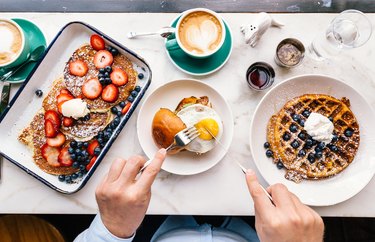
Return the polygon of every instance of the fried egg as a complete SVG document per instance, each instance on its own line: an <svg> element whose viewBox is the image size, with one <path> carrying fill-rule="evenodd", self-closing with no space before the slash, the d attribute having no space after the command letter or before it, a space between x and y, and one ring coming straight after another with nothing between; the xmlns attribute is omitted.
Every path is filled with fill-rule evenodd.
<svg viewBox="0 0 375 242"><path fill-rule="evenodd" d="M199 136L190 143L186 148L186 150L202 154L207 152L214 148L216 144L216 142L210 134L214 135L216 139L220 140L223 133L223 125L220 117L215 110L209 107L199 104L195 104L187 107L178 112L177 115L185 124L188 128L195 125L199 132ZM207 128L209 131L208 133Z"/></svg>

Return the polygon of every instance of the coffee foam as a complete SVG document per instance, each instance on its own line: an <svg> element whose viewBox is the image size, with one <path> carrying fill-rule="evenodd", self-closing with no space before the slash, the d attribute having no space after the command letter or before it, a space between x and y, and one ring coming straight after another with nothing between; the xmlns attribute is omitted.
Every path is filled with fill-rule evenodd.
<svg viewBox="0 0 375 242"><path fill-rule="evenodd" d="M17 27L10 23L5 21L0 21L0 64L5 64L12 61L16 58L22 47L22 38L21 34L17 28Z"/></svg>

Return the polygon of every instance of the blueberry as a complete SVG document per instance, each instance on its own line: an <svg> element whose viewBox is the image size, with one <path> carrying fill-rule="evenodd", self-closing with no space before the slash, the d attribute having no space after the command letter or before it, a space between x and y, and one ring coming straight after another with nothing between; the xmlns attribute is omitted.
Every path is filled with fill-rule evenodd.
<svg viewBox="0 0 375 242"><path fill-rule="evenodd" d="M77 162L73 162L72 167L75 169L79 167L79 163Z"/></svg>
<svg viewBox="0 0 375 242"><path fill-rule="evenodd" d="M344 142L348 142L349 141L348 137L344 136L341 136L340 139Z"/></svg>
<svg viewBox="0 0 375 242"><path fill-rule="evenodd" d="M278 161L276 165L278 169L280 169L284 168L284 167L283 163L279 161L279 163Z"/></svg>
<svg viewBox="0 0 375 242"><path fill-rule="evenodd" d="M83 163L83 168L84 166L83 170L80 171L82 171L86 170L86 164L87 166L90 162L90 159L88 158L84 160Z"/></svg>
<svg viewBox="0 0 375 242"><path fill-rule="evenodd" d="M70 147L75 148L76 148L77 144L77 142L76 141L72 141L70 144Z"/></svg>
<svg viewBox="0 0 375 242"><path fill-rule="evenodd" d="M82 148L83 144L82 142L77 142L77 148L80 148L78 149Z"/></svg>
<svg viewBox="0 0 375 242"><path fill-rule="evenodd" d="M133 96L129 96L127 99L127 101L132 102L134 101L134 97Z"/></svg>
<svg viewBox="0 0 375 242"><path fill-rule="evenodd" d="M138 92L136 91L132 91L131 94L131 96L136 97L138 94Z"/></svg>
<svg viewBox="0 0 375 242"><path fill-rule="evenodd" d="M100 84L102 85L106 85L105 79L104 78L100 78L102 79L99 79Z"/></svg>
<svg viewBox="0 0 375 242"><path fill-rule="evenodd" d="M116 115L119 117L123 116L122 115L121 109L120 111L119 109Z"/></svg>
<svg viewBox="0 0 375 242"><path fill-rule="evenodd" d="M84 121L86 121L90 120L90 114L86 114L83 118Z"/></svg>
<svg viewBox="0 0 375 242"><path fill-rule="evenodd" d="M313 144L311 145L316 145L317 143L317 141L313 139L312 140Z"/></svg>
<svg viewBox="0 0 375 242"><path fill-rule="evenodd" d="M300 157L304 157L306 154L305 150L300 150L298 153L299 158Z"/></svg>
<svg viewBox="0 0 375 242"><path fill-rule="evenodd" d="M291 127L290 125L289 130L293 133L297 132L298 130L297 126L295 124L291 124Z"/></svg>
<svg viewBox="0 0 375 242"><path fill-rule="evenodd" d="M107 46L107 49L110 53L113 47L111 46Z"/></svg>
<svg viewBox="0 0 375 242"><path fill-rule="evenodd" d="M310 112L308 110L304 110L302 114L304 117L308 118L310 116Z"/></svg>
<svg viewBox="0 0 375 242"><path fill-rule="evenodd" d="M318 146L316 146L315 149L316 152L322 152L322 149Z"/></svg>
<svg viewBox="0 0 375 242"><path fill-rule="evenodd" d="M105 77L104 74L100 73L99 72L98 77L99 80Z"/></svg>
<svg viewBox="0 0 375 242"><path fill-rule="evenodd" d="M273 152L271 150L267 150L266 152L266 156L270 158L273 157Z"/></svg>
<svg viewBox="0 0 375 242"><path fill-rule="evenodd" d="M74 173L71 175L72 179L73 180L74 180L78 178L78 174Z"/></svg>
<svg viewBox="0 0 375 242"><path fill-rule="evenodd" d="M74 150L71 146L68 150L69 154L73 154L74 152Z"/></svg>
<svg viewBox="0 0 375 242"><path fill-rule="evenodd" d="M338 151L338 149L336 145L331 145L330 148L331 151L336 152Z"/></svg>
<svg viewBox="0 0 375 242"><path fill-rule="evenodd" d="M143 73L139 73L138 76L139 79L143 79L144 78L144 74Z"/></svg>
<svg viewBox="0 0 375 242"><path fill-rule="evenodd" d="M70 175L66 175L65 178L65 182L70 183L71 183L72 180Z"/></svg>
<svg viewBox="0 0 375 242"><path fill-rule="evenodd" d="M83 177L83 172L81 171L79 172L77 172L77 174L79 178Z"/></svg>
<svg viewBox="0 0 375 242"><path fill-rule="evenodd" d="M86 159L81 155L80 155L78 156L77 157L77 161L82 162Z"/></svg>
<svg viewBox="0 0 375 242"><path fill-rule="evenodd" d="M283 140L286 141L290 140L290 135L288 133L284 133L283 136Z"/></svg>
<svg viewBox="0 0 375 242"><path fill-rule="evenodd" d="M306 145L311 147L313 144L313 140L309 138L310 139L307 139L305 143Z"/></svg>
<svg viewBox="0 0 375 242"><path fill-rule="evenodd" d="M104 74L105 73L105 69L104 68L100 68L99 71L100 74Z"/></svg>
<svg viewBox="0 0 375 242"><path fill-rule="evenodd" d="M87 148L89 144L87 143L89 142L83 142L83 147L86 148Z"/></svg>
<svg viewBox="0 0 375 242"><path fill-rule="evenodd" d="M120 118L118 117L116 117L113 121L114 126L117 127L118 126L120 122Z"/></svg>
<svg viewBox="0 0 375 242"><path fill-rule="evenodd" d="M316 158L318 159L322 157L322 152L316 152L315 155Z"/></svg>
<svg viewBox="0 0 375 242"><path fill-rule="evenodd" d="M85 150L83 150L81 154L84 158L85 159L89 156L88 152Z"/></svg>
<svg viewBox="0 0 375 242"><path fill-rule="evenodd" d="M294 140L291 144L291 146L295 149L297 149L300 145L301 144L297 141L299 140Z"/></svg>
<svg viewBox="0 0 375 242"><path fill-rule="evenodd" d="M65 175L59 175L58 178L59 181L61 182L65 181Z"/></svg>
<svg viewBox="0 0 375 242"><path fill-rule="evenodd" d="M86 169L86 166L82 164L79 166L79 168L81 171Z"/></svg>
<svg viewBox="0 0 375 242"><path fill-rule="evenodd" d="M109 132L105 131L104 134L104 139L109 140L111 135Z"/></svg>
<svg viewBox="0 0 375 242"><path fill-rule="evenodd" d="M109 128L107 128L106 131L111 134L112 134L113 130Z"/></svg>
<svg viewBox="0 0 375 242"><path fill-rule="evenodd" d="M332 142L337 142L338 140L338 136L337 135L333 135Z"/></svg>
<svg viewBox="0 0 375 242"><path fill-rule="evenodd" d="M111 66L107 66L106 65L105 70L107 73L111 73L112 71L112 67Z"/></svg>
<svg viewBox="0 0 375 242"><path fill-rule="evenodd" d="M292 117L293 120L297 122L299 122L301 118L300 117L298 114L293 114Z"/></svg>
<svg viewBox="0 0 375 242"><path fill-rule="evenodd" d="M304 120L300 120L299 123L303 128L305 125L305 121Z"/></svg>
<svg viewBox="0 0 375 242"><path fill-rule="evenodd" d="M351 137L353 134L353 129L352 131L349 127L348 129L346 129L344 133L346 137Z"/></svg>
<svg viewBox="0 0 375 242"><path fill-rule="evenodd" d="M97 156L100 154L101 150L98 146L97 148L94 149L94 155Z"/></svg>
<svg viewBox="0 0 375 242"><path fill-rule="evenodd" d="M112 107L111 110L111 111L113 114L117 114L118 110L116 107Z"/></svg>
<svg viewBox="0 0 375 242"><path fill-rule="evenodd" d="M325 147L325 143L323 142L321 142L316 146L323 150Z"/></svg>
<svg viewBox="0 0 375 242"><path fill-rule="evenodd" d="M119 52L116 48L112 47L111 51L109 52L111 52L113 56L115 56L119 54Z"/></svg>
<svg viewBox="0 0 375 242"><path fill-rule="evenodd" d="M298 138L302 139L300 140L305 140L306 138L306 134L302 132L301 132L298 134Z"/></svg>
<svg viewBox="0 0 375 242"><path fill-rule="evenodd" d="M315 157L313 153L309 153L308 158L308 159L311 164L315 162Z"/></svg>
<svg viewBox="0 0 375 242"><path fill-rule="evenodd" d="M263 145L265 149L268 149L270 146L271 145L267 142L265 142L264 145Z"/></svg>
<svg viewBox="0 0 375 242"><path fill-rule="evenodd" d="M41 97L43 94L43 92L39 89L35 91L35 93L37 97Z"/></svg>
<svg viewBox="0 0 375 242"><path fill-rule="evenodd" d="M72 160L76 160L76 154L72 153L74 154L71 154L70 156Z"/></svg>
<svg viewBox="0 0 375 242"><path fill-rule="evenodd" d="M81 155L81 150L80 149L76 149L75 152L76 157L77 156Z"/></svg>
<svg viewBox="0 0 375 242"><path fill-rule="evenodd" d="M136 86L134 90L138 92L142 91L141 90L141 87L140 86Z"/></svg>
<svg viewBox="0 0 375 242"><path fill-rule="evenodd" d="M330 117L327 118L332 122L333 122L333 117L330 116Z"/></svg>
<svg viewBox="0 0 375 242"><path fill-rule="evenodd" d="M97 139L99 143L100 144L102 145L104 142L103 138L99 138Z"/></svg>
<svg viewBox="0 0 375 242"><path fill-rule="evenodd" d="M103 137L104 133L103 131L99 131L98 133L98 137Z"/></svg>
<svg viewBox="0 0 375 242"><path fill-rule="evenodd" d="M111 84L112 82L113 81L109 78L111 77L105 77L105 84Z"/></svg>

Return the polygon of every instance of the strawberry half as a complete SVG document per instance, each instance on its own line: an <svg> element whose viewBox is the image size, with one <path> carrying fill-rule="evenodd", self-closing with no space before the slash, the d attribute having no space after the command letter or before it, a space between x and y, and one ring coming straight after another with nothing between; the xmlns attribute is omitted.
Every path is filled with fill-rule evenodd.
<svg viewBox="0 0 375 242"><path fill-rule="evenodd" d="M65 142L66 138L64 134L60 133L59 133L53 138L47 138L47 141L46 142L49 146L54 147L61 147Z"/></svg>
<svg viewBox="0 0 375 242"><path fill-rule="evenodd" d="M81 77L85 75L88 71L88 67L87 65L84 61L80 60L74 60L76 61L71 61L69 64L69 73L73 75Z"/></svg>
<svg viewBox="0 0 375 242"><path fill-rule="evenodd" d="M73 160L71 158L70 154L68 150L70 148L66 147L64 148L60 151L60 152L58 156L58 161L61 166L63 166L67 167L72 165L73 164Z"/></svg>
<svg viewBox="0 0 375 242"><path fill-rule="evenodd" d="M117 86L121 86L125 85L128 81L128 77L125 71L119 68L113 68L113 69L110 75L110 79L111 79L113 84Z"/></svg>
<svg viewBox="0 0 375 242"><path fill-rule="evenodd" d="M89 164L86 165L86 170L89 171L95 162L97 158L95 155L94 157L92 157L89 163Z"/></svg>
<svg viewBox="0 0 375 242"><path fill-rule="evenodd" d="M69 93L70 94L62 93L60 94L56 97L57 104L59 104L66 101L73 99L74 99L74 96L73 96Z"/></svg>
<svg viewBox="0 0 375 242"><path fill-rule="evenodd" d="M60 92L60 94L71 94L69 90L67 89L61 89Z"/></svg>
<svg viewBox="0 0 375 242"><path fill-rule="evenodd" d="M94 57L94 64L97 69L104 68L107 66L111 66L113 62L113 57L111 53L109 51L105 50L101 50L97 52Z"/></svg>
<svg viewBox="0 0 375 242"><path fill-rule="evenodd" d="M44 124L45 126L44 125L45 130L45 134L47 138L52 138L56 137L59 132L58 133L58 128L56 124L51 121L50 119L46 119Z"/></svg>
<svg viewBox="0 0 375 242"><path fill-rule="evenodd" d="M93 49L98 51L100 50L104 50L105 48L105 44L104 39L100 36L96 34L92 34L94 35L91 35L90 40L90 45L91 45Z"/></svg>
<svg viewBox="0 0 375 242"><path fill-rule="evenodd" d="M44 116L44 120L49 120L57 127L57 131L60 128L61 124L61 120L59 115L56 111L52 110L49 110L45 112Z"/></svg>
<svg viewBox="0 0 375 242"><path fill-rule="evenodd" d="M60 152L60 148L54 147L49 146L48 144L44 144L41 148L41 153L43 158L47 161L50 166L57 167L61 166L59 162L58 163L58 159Z"/></svg>
<svg viewBox="0 0 375 242"><path fill-rule="evenodd" d="M88 153L93 156L94 154L94 152L95 148L96 148L100 146L98 141L97 140L93 140L89 145L87 149Z"/></svg>
<svg viewBox="0 0 375 242"><path fill-rule="evenodd" d="M131 104L129 101L125 106L121 111L121 112L123 115L127 113L131 106Z"/></svg>
<svg viewBox="0 0 375 242"><path fill-rule="evenodd" d="M71 127L73 125L74 121L74 119L69 117L63 117L62 124L66 127Z"/></svg>
<svg viewBox="0 0 375 242"><path fill-rule="evenodd" d="M88 80L83 84L82 88L82 92L85 97L89 99L95 99L100 96L100 95L102 92L102 86L98 79L97 78L93 78Z"/></svg>
<svg viewBox="0 0 375 242"><path fill-rule="evenodd" d="M118 98L119 94L119 90L118 89L115 85L111 84L109 84L104 88L101 96L104 101L111 103L115 102Z"/></svg>

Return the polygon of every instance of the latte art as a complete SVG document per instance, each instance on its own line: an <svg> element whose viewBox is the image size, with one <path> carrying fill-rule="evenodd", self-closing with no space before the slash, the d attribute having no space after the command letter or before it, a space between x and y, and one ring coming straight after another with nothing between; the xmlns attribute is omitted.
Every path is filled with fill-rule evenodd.
<svg viewBox="0 0 375 242"><path fill-rule="evenodd" d="M218 19L214 16L209 13L201 11L203 12L195 12L188 15L183 19L180 25L178 32L181 43L187 50L195 54L207 54L212 52L216 50L220 43L222 39L222 28L220 23Z"/></svg>
<svg viewBox="0 0 375 242"><path fill-rule="evenodd" d="M0 21L0 65L8 63L13 61L17 56L21 50L22 46L22 36L17 27L12 24L12 23L5 21Z"/></svg>

